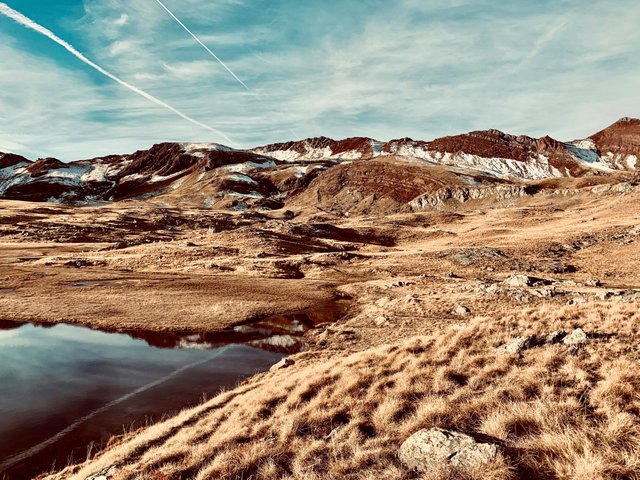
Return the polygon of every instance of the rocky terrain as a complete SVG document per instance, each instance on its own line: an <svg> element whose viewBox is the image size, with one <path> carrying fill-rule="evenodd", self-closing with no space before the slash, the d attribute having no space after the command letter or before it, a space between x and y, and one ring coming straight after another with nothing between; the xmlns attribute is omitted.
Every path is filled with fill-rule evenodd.
<svg viewBox="0 0 640 480"><path fill-rule="evenodd" d="M242 384L172 418L113 439L82 463L41 476L50 480L197 479L393 479L634 479L640 470L640 315L640 187L635 167L640 150L640 120L624 119L585 140L570 142L514 136L491 130L423 142L404 139L384 143L365 138L337 141L321 138L238 151L217 145L161 144L137 153L64 164L50 158L33 162L9 153L0 157L0 320L82 324L108 329L208 333L268 316L300 312L334 312L304 334L304 349Z"/></svg>

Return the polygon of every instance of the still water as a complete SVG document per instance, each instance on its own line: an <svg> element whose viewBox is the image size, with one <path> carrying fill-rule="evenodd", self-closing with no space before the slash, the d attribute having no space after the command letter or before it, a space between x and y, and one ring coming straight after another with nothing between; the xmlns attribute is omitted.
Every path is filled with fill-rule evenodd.
<svg viewBox="0 0 640 480"><path fill-rule="evenodd" d="M110 333L71 325L41 326L0 321L0 479L13 480L29 479L40 473L85 459L91 445L100 446L112 436L154 422L217 393L223 387L231 387L248 376L267 369L281 358L283 353L297 349L295 334L301 333L309 327L296 321L280 323L280 328L288 331L276 331L268 324L244 327L219 334L167 334L146 332Z"/></svg>

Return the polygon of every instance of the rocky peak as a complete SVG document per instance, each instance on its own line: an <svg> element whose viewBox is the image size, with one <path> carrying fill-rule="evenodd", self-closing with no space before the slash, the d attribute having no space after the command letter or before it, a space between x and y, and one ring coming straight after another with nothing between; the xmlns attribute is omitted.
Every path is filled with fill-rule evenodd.
<svg viewBox="0 0 640 480"><path fill-rule="evenodd" d="M595 143L599 151L603 154L610 152L616 154L616 153L640 156L640 119L634 118L624 117L614 123L608 127L590 137Z"/></svg>
<svg viewBox="0 0 640 480"><path fill-rule="evenodd" d="M346 156L356 158L360 158L369 157L374 155L374 146L377 142L371 138L365 137L352 137L341 140L336 140L322 136L302 140L289 142L272 144L260 147L253 150L254 152L267 155L272 155L276 158L286 160L299 159L306 156L310 158L321 159L330 158L336 156Z"/></svg>
<svg viewBox="0 0 640 480"><path fill-rule="evenodd" d="M30 163L30 161L23 157L12 153L6 153L0 152L0 169L7 168L15 165L21 163L25 162Z"/></svg>
<svg viewBox="0 0 640 480"><path fill-rule="evenodd" d="M53 158L42 158L33 163L27 167L27 169L33 177L36 177L47 174L50 170L58 169L62 169L69 168L69 164L67 164L57 159Z"/></svg>
<svg viewBox="0 0 640 480"><path fill-rule="evenodd" d="M180 144L176 143L162 143L152 146L151 149L138 151L129 156L130 163L120 172L121 176L134 175L132 174L145 175L152 174L154 175L167 176L184 170L194 165L198 162L199 158L185 152Z"/></svg>

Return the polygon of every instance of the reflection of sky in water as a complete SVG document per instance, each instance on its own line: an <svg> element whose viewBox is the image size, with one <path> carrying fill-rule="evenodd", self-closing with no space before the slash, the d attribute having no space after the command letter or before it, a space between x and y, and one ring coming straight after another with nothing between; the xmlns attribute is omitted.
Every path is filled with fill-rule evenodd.
<svg viewBox="0 0 640 480"><path fill-rule="evenodd" d="M139 396L145 398L134 398L113 408L109 415L102 415L91 422L102 422L107 430L118 433L131 418L119 418L119 414L144 416L148 413L158 416L170 409L181 408L184 404L173 405L172 401L185 397L195 401L206 391L212 394L220 386L231 386L242 377L267 368L280 359L281 355L254 349L246 346L234 345L225 348L224 354L207 361L216 350L200 350L162 349L148 346L144 340L134 339L124 334L112 334L75 326L59 325L49 328L24 325L16 329L0 330L0 461L34 445L55 434L86 414L145 385L163 378L181 368L203 359L202 364L184 371ZM93 439L86 438L84 445Z"/></svg>

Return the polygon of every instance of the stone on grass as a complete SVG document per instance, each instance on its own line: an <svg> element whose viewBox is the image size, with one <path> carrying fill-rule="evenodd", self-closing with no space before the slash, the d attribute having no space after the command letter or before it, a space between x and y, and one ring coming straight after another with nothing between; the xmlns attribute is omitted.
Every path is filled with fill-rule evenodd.
<svg viewBox="0 0 640 480"><path fill-rule="evenodd" d="M115 466L110 466L99 472L87 478L86 480L109 480L115 477L117 470Z"/></svg>
<svg viewBox="0 0 640 480"><path fill-rule="evenodd" d="M382 315L374 319L374 324L379 327L385 327L390 325L390 323L388 319L383 315Z"/></svg>
<svg viewBox="0 0 640 480"><path fill-rule="evenodd" d="M556 344L561 342L566 336L566 332L562 331L553 331L546 336L545 339L544 343L548 345L551 344Z"/></svg>
<svg viewBox="0 0 640 480"><path fill-rule="evenodd" d="M532 285L533 281L529 276L521 274L517 274L509 277L505 280L505 284L511 287L527 287Z"/></svg>
<svg viewBox="0 0 640 480"><path fill-rule="evenodd" d="M529 335L527 336L519 336L511 341L496 348L497 353L504 355L512 355L519 354L523 351L533 346L535 340L535 336Z"/></svg>
<svg viewBox="0 0 640 480"><path fill-rule="evenodd" d="M563 343L568 346L576 346L586 344L588 340L587 334L580 327L574 330L563 339Z"/></svg>
<svg viewBox="0 0 640 480"><path fill-rule="evenodd" d="M291 365L295 364L294 360L290 359L292 358L285 357L270 368L270 371L274 371L290 367Z"/></svg>
<svg viewBox="0 0 640 480"><path fill-rule="evenodd" d="M457 432L436 428L428 430L420 430L409 437L401 446L398 453L399 460L410 468L422 472L427 472L438 466L447 465L459 468L474 467L492 462L497 457L498 449L496 445L478 442L468 435Z"/></svg>

